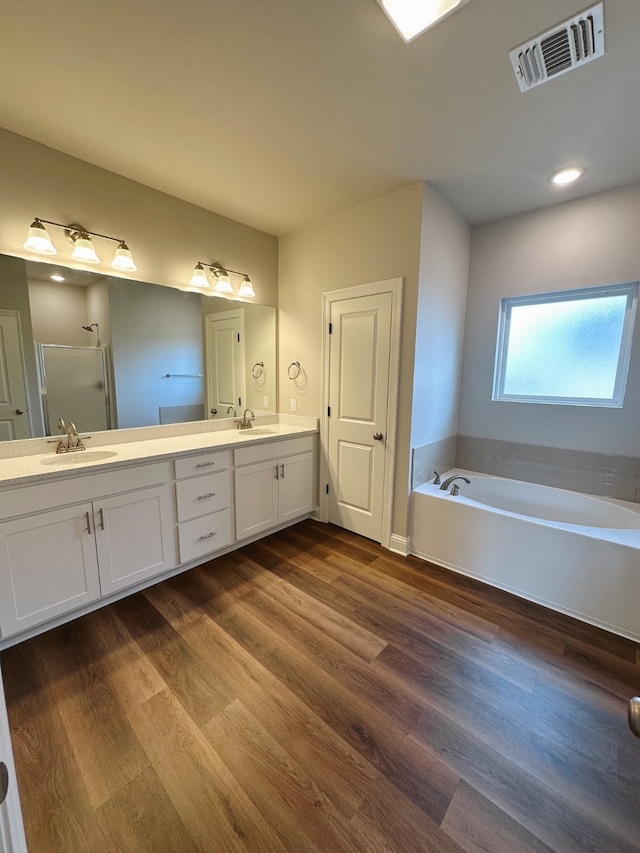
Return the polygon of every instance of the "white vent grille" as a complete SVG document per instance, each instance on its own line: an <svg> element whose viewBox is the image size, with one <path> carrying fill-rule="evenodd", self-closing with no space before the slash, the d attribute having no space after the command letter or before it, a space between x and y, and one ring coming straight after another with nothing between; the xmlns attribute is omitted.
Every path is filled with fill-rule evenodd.
<svg viewBox="0 0 640 853"><path fill-rule="evenodd" d="M521 91L525 92L555 77L604 55L604 27L603 4L602 2L522 45L511 50L509 56Z"/></svg>

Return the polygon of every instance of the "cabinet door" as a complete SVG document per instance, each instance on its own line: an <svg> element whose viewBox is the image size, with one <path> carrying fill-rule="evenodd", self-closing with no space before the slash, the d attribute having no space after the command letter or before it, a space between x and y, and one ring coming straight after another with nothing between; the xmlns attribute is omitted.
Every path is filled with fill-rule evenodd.
<svg viewBox="0 0 640 853"><path fill-rule="evenodd" d="M278 465L276 459L245 466L235 470L236 532L236 538L240 540L257 534L262 531L270 529L278 524Z"/></svg>
<svg viewBox="0 0 640 853"><path fill-rule="evenodd" d="M103 595L122 589L173 568L176 564L176 551L171 487L167 484L100 500L93 503L101 589Z"/></svg>
<svg viewBox="0 0 640 853"><path fill-rule="evenodd" d="M279 460L279 522L283 523L298 517L308 514L313 511L312 494L313 472L313 453L306 453Z"/></svg>
<svg viewBox="0 0 640 853"><path fill-rule="evenodd" d="M3 637L9 636L92 602L100 598L100 590L90 502L10 521L0 524L0 627Z"/></svg>

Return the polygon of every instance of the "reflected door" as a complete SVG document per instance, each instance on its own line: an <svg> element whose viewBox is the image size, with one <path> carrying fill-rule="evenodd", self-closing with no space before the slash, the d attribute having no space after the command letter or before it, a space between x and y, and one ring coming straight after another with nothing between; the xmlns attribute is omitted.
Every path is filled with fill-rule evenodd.
<svg viewBox="0 0 640 853"><path fill-rule="evenodd" d="M19 315L16 311L0 310L0 440L25 439L30 437L30 430L27 408L26 386Z"/></svg>
<svg viewBox="0 0 640 853"><path fill-rule="evenodd" d="M389 292L332 302L329 366L329 518L331 522L381 542L385 470L391 327L392 296Z"/></svg>
<svg viewBox="0 0 640 853"><path fill-rule="evenodd" d="M239 417L246 402L244 382L244 312L240 309L209 315L205 317L206 329L205 339L207 388L207 415L208 419L229 417L228 408L233 406Z"/></svg>

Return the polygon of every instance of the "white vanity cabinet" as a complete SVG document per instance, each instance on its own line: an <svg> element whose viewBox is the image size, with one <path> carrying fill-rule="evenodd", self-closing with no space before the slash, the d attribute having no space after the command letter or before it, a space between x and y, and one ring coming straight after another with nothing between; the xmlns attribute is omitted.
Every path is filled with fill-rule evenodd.
<svg viewBox="0 0 640 853"><path fill-rule="evenodd" d="M248 538L310 513L313 509L313 436L306 436L244 447L234 450L235 476L236 539L240 540Z"/></svg>
<svg viewBox="0 0 640 853"><path fill-rule="evenodd" d="M0 493L0 552L0 632L3 639L91 603L105 596L172 568L175 564L175 539L173 529L173 505L168 464L154 464L80 477L71 477Z"/></svg>
<svg viewBox="0 0 640 853"><path fill-rule="evenodd" d="M176 504L178 524L179 558L182 563L206 556L232 543L231 496L230 480L231 476L231 451L213 451L209 453L177 458L175 462L176 492Z"/></svg>

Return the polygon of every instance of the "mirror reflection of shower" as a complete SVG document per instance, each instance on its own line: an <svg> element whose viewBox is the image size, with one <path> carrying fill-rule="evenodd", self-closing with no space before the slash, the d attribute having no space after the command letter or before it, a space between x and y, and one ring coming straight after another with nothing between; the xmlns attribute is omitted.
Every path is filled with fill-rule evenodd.
<svg viewBox="0 0 640 853"><path fill-rule="evenodd" d="M82 328L88 332L92 332L95 326L96 336L96 347L100 347L99 329L99 325L97 322L89 325L83 325Z"/></svg>

